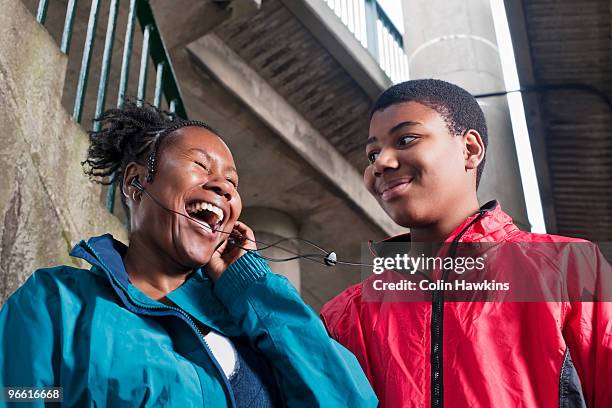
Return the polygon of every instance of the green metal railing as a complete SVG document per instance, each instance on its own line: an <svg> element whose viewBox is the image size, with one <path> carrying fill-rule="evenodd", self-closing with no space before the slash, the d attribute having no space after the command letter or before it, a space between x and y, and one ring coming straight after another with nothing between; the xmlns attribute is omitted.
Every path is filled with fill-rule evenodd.
<svg viewBox="0 0 612 408"><path fill-rule="evenodd" d="M142 104L146 100L147 76L150 59L156 72L154 94L151 104L160 108L164 97L169 110L186 120L187 116L182 97L168 53L156 24L152 9L148 0L129 0L129 12L127 20L116 105L120 109L125 103L129 79L129 72L134 39L134 32L137 19L143 35L137 93L137 103ZM88 81L91 65L101 0L91 0L87 29L85 35L82 58L77 82L72 116L76 122L81 123L85 104ZM106 102L110 74L113 67L112 62L113 47L116 36L117 18L121 0L110 0L108 19L100 72L94 117L98 117L107 107ZM77 0L68 0L60 46L62 53L69 54L77 5ZM40 0L36 15L37 21L44 26L49 4L49 0ZM110 212L114 210L115 190L111 185L108 190L106 205ZM93 122L94 130L99 130L100 122Z"/></svg>
<svg viewBox="0 0 612 408"><path fill-rule="evenodd" d="M348 28L370 53L393 82L397 83L408 79L408 61L403 48L403 36L381 6L377 0L324 0L337 16Z"/></svg>

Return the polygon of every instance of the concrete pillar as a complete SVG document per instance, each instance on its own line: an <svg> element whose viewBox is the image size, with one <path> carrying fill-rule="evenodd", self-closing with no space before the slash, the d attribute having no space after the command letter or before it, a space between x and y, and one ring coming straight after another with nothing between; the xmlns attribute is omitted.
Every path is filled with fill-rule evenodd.
<svg viewBox="0 0 612 408"><path fill-rule="evenodd" d="M243 210L240 220L253 229L257 241L268 244L274 243L283 238L290 238L297 237L299 232L298 224L286 213L273 209L261 207L248 207ZM288 278L298 291L300 291L300 261L298 259L284 262L268 262L275 273L280 274ZM261 254L269 258L284 259L295 255L279 248L273 247L264 250L265 244L257 244ZM279 244L282 247L297 253L299 248L295 241L286 241Z"/></svg>
<svg viewBox="0 0 612 408"><path fill-rule="evenodd" d="M437 78L457 84L473 94L477 94L501 91L505 89L494 24L489 0L430 0L426 2L402 2L405 27L404 41L406 54L409 58L410 79ZM488 124L489 143L485 168L478 193L481 204L491 199L498 199L504 210L510 214L521 229L529 228L527 214L507 101L505 97L479 99Z"/></svg>

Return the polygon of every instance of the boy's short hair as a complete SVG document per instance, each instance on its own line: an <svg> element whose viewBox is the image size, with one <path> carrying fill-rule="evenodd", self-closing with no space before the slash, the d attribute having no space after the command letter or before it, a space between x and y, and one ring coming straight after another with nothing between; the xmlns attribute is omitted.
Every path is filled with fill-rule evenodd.
<svg viewBox="0 0 612 408"><path fill-rule="evenodd" d="M413 101L429 107L439 113L444 119L450 132L455 135L462 135L468 130L472 129L477 131L481 136L485 149L485 156L477 169L476 187L478 187L485 163L486 151L488 144L487 126L483 112L475 98L464 89L456 85L440 80L430 79L404 81L389 88L381 94L375 102L370 113L370 118L377 112L383 110L392 105Z"/></svg>

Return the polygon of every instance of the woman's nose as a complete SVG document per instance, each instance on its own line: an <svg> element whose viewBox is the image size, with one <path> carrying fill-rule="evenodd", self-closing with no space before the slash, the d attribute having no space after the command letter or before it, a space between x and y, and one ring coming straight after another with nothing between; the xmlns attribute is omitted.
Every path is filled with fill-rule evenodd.
<svg viewBox="0 0 612 408"><path fill-rule="evenodd" d="M374 168L374 175L378 176L382 175L385 171L397 169L399 166L399 162L395 153L394 149L387 148L380 151L373 164Z"/></svg>
<svg viewBox="0 0 612 408"><path fill-rule="evenodd" d="M232 197L232 187L230 182L222 178L216 178L208 181L203 187L208 190L212 191L219 195L224 197L228 202Z"/></svg>

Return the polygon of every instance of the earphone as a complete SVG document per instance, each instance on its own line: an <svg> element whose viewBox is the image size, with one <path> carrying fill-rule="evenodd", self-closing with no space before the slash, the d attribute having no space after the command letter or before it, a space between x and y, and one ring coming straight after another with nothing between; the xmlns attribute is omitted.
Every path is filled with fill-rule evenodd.
<svg viewBox="0 0 612 408"><path fill-rule="evenodd" d="M145 190L143 186L141 184L139 180L139 176L136 176L131 179L130 186L132 186L141 191L141 192L145 192Z"/></svg>
<svg viewBox="0 0 612 408"><path fill-rule="evenodd" d="M234 232L230 232L214 229L209 225L199 221L188 215L168 208L162 204L148 192L140 182L137 175L130 180L130 185L147 195L154 202L159 206L167 211L183 216L192 221L213 231L223 233L228 235L228 244L235 246L250 252L254 252L252 250L240 247L239 244L245 240L253 241L255 243L263 245L262 250L272 247L276 247L296 256L282 259L278 259L266 257L258 253L256 255L266 260L273 262L284 262L297 259L306 259L321 264L332 267L338 264L349 266L366 266L370 267L373 265L353 262L338 261L336 252L333 251L329 252L310 241L299 237L288 238L284 238L274 243L270 244L255 240L250 239ZM282 242L293 240L303 242L321 251L325 254L300 254L278 245ZM222 244L221 242L216 249Z"/></svg>

